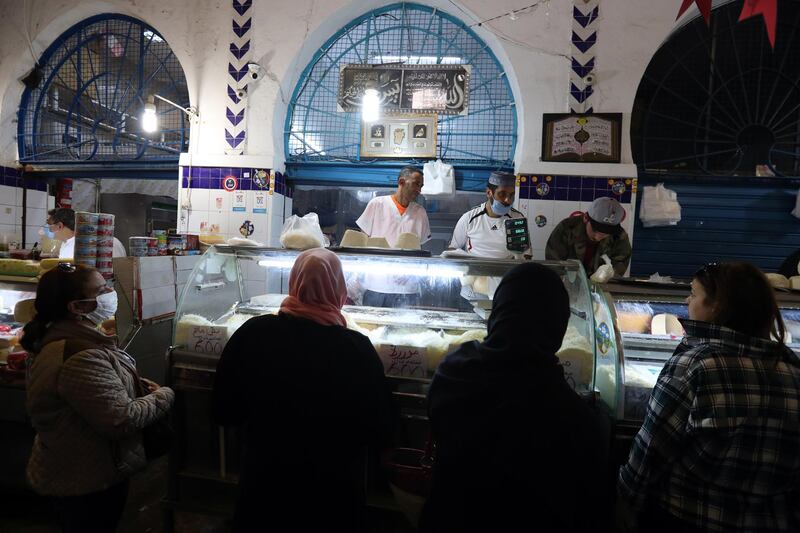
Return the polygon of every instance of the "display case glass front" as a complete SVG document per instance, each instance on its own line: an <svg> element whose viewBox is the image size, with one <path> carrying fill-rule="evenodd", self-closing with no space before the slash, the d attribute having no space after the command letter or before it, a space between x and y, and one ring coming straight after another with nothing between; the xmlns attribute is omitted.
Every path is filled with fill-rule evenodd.
<svg viewBox="0 0 800 533"><path fill-rule="evenodd" d="M668 284L629 281L610 285L608 289L612 295L624 354L620 387L620 417L627 420L640 422L644 417L651 392L663 367L683 338L684 333L679 319L688 319L688 308L685 300L689 293L689 284L685 282ZM800 352L800 291L776 290L776 297L787 331L785 343L796 352Z"/></svg>
<svg viewBox="0 0 800 533"><path fill-rule="evenodd" d="M371 340L383 362L386 373L393 378L396 392L423 395L436 367L445 355L463 343L484 338L493 295L503 275L519 262L485 259L425 257L391 254L338 252L348 284L348 304L343 309L349 327L364 334ZM228 338L246 321L254 316L277 312L288 291L288 275L299 251L260 248L218 246L210 249L197 264L181 294L176 315L173 344L177 350L209 357L219 356ZM617 343L614 327L613 310L609 307L604 293L592 291L582 267L578 261L541 262L559 274L570 297L571 317L559 356L567 379L579 394L590 395L596 393L613 412L617 406L619 373ZM377 277L384 283L401 284L414 297L403 299L400 307L380 307L363 305L364 287L374 283ZM533 305L547 306L547 302L529 302Z"/></svg>

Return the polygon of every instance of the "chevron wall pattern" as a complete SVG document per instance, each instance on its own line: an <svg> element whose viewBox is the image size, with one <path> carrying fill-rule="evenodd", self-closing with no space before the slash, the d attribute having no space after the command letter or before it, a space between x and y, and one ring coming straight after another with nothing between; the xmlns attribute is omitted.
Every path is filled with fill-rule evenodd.
<svg viewBox="0 0 800 533"><path fill-rule="evenodd" d="M226 146L225 153L229 155L241 155L245 150L247 125L246 115L248 80L248 64L251 60L252 8L253 0L232 0L232 16L231 39L228 66L225 135Z"/></svg>
<svg viewBox="0 0 800 533"><path fill-rule="evenodd" d="M585 83L584 78L595 70L595 47L597 40L597 24L599 16L599 0L574 0L573 13L572 44L571 48L570 93L569 102L571 111L577 113L593 113L593 86Z"/></svg>

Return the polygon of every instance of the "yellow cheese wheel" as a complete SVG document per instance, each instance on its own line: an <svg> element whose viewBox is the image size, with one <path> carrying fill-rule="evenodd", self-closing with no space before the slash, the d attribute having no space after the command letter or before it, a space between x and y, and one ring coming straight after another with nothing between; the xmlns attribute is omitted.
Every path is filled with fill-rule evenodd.
<svg viewBox="0 0 800 533"><path fill-rule="evenodd" d="M770 283L774 288L790 288L790 284L789 280L784 276L780 274L774 273L764 273Z"/></svg>
<svg viewBox="0 0 800 533"><path fill-rule="evenodd" d="M662 313L654 316L651 323L651 334L656 335L667 335L682 336L685 334L682 326L675 315L667 313Z"/></svg>
<svg viewBox="0 0 800 533"><path fill-rule="evenodd" d="M651 319L651 315L643 312L617 311L617 323L620 331L628 333L645 333L649 331Z"/></svg>

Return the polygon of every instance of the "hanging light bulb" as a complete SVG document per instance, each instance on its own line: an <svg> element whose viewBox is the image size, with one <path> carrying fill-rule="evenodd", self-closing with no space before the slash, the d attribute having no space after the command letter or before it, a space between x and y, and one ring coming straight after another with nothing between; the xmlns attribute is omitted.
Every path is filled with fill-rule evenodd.
<svg viewBox="0 0 800 533"><path fill-rule="evenodd" d="M380 113L380 103L378 91L371 85L367 85L362 98L362 120L365 122L373 122L379 119Z"/></svg>
<svg viewBox="0 0 800 533"><path fill-rule="evenodd" d="M158 118L156 112L156 107L154 103L154 97L149 95L147 103L145 103L141 119L142 121L142 128L144 132L150 133L155 132L158 128Z"/></svg>

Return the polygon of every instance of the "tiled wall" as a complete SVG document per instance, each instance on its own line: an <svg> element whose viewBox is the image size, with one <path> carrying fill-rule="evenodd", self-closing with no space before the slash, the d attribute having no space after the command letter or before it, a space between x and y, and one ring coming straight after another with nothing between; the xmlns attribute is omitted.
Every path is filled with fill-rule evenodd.
<svg viewBox="0 0 800 533"><path fill-rule="evenodd" d="M241 228L252 227L252 234L248 237L269 246L279 246L279 238L284 219L292 213L292 192L281 173L271 173L269 169L218 167L181 167L179 230L191 233L208 233L212 228L227 238L242 236ZM229 190L235 182L235 190Z"/></svg>
<svg viewBox="0 0 800 533"><path fill-rule="evenodd" d="M624 178L563 175L520 175L517 208L528 218L535 259L544 259L546 243L554 227L562 220L575 213L587 211L592 201L597 198L607 196L617 199L622 205L626 212L622 225L633 243L633 228L637 183L636 178Z"/></svg>
<svg viewBox="0 0 800 533"><path fill-rule="evenodd" d="M46 221L47 215L47 210L54 206L54 198L47 195L47 183L43 180L25 179L27 191L27 210L26 225L23 229L22 221L23 197L22 179L17 168L0 167L0 236L5 235L13 236L14 240L21 241L24 232L27 247L31 247L40 240L38 231Z"/></svg>

